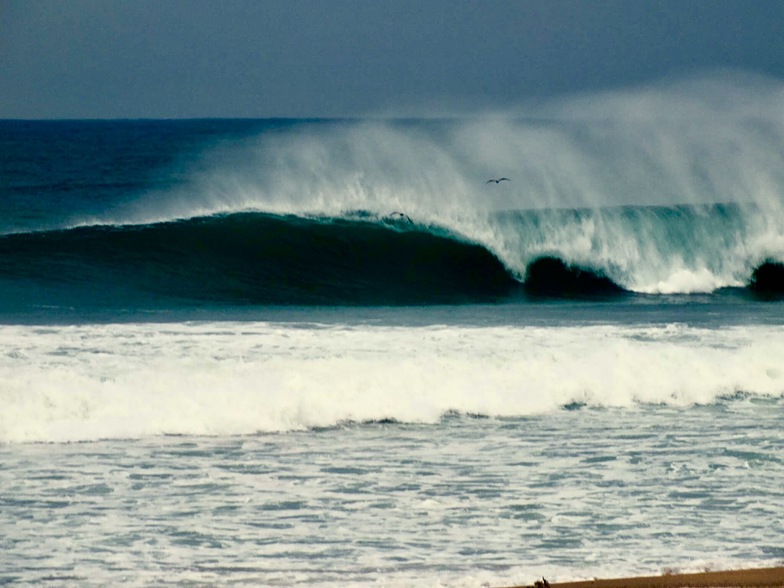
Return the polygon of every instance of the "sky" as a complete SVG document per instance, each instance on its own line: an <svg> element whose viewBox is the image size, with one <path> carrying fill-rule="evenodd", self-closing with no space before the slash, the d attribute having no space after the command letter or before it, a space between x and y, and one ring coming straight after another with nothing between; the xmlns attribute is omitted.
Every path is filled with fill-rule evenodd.
<svg viewBox="0 0 784 588"><path fill-rule="evenodd" d="M0 0L0 118L81 118L342 117L373 115L432 115L500 109L560 97L615 90L665 79L686 78L716 71L741 71L784 81L784 0L535 0L505 1L427 0Z"/></svg>

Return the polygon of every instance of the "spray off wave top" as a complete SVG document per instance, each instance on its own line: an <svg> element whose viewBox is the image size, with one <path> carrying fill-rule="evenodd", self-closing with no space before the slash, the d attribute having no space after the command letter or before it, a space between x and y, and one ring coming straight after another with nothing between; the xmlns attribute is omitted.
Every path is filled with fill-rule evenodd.
<svg viewBox="0 0 784 588"><path fill-rule="evenodd" d="M772 80L727 73L706 77L570 99L511 112L447 120L382 120L305 123L262 135L213 152L183 191L136 202L136 214L145 221L253 210L282 214L340 217L356 209L383 217L393 211L403 211L421 225L442 227L490 250L518 279L524 276L531 262L545 255L603 273L627 290L649 293L706 292L747 283L753 270L767 260L784 260L784 84ZM487 178L510 177L510 183L486 184Z"/></svg>

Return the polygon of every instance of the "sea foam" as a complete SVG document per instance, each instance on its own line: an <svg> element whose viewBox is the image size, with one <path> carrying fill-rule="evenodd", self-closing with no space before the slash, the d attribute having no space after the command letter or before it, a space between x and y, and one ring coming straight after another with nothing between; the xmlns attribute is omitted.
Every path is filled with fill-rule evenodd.
<svg viewBox="0 0 784 588"><path fill-rule="evenodd" d="M53 442L142 437L161 434L238 435L334 426L347 421L394 420L417 423L435 423L451 411L500 417L515 417L560 410L567 405L630 407L645 403L685 406L713 403L736 392L773 396L784 394L784 371L779 360L784 354L784 336L778 327L755 326L708 329L675 324L652 326L508 327L393 327L221 322L214 323L94 325L52 327L0 326L0 343L6 352L0 360L0 442Z"/></svg>

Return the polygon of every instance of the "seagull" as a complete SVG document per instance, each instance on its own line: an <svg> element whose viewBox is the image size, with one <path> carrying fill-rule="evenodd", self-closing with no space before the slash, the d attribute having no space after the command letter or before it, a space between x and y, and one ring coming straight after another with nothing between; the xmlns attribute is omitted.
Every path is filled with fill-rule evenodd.
<svg viewBox="0 0 784 588"><path fill-rule="evenodd" d="M396 211L391 213L387 218L390 220L405 220L412 224L414 223L411 218L406 214L402 212Z"/></svg>
<svg viewBox="0 0 784 588"><path fill-rule="evenodd" d="M506 177L501 177L503 178L494 179L490 179L485 183L495 183L497 184L503 181L511 181L510 179Z"/></svg>

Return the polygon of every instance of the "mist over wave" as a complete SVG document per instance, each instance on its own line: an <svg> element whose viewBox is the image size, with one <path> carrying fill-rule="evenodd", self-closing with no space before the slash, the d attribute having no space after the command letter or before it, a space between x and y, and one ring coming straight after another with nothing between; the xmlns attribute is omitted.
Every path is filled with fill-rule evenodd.
<svg viewBox="0 0 784 588"><path fill-rule="evenodd" d="M648 293L703 292L742 284L754 268L767 259L784 260L784 83L774 80L727 72L688 80L670 81L622 91L573 98L510 112L479 115L457 119L336 121L299 125L259 136L210 153L184 189L135 201L132 217L146 221L257 209L280 214L339 216L360 209L381 216L401 210L419 223L443 226L490 249L519 277L533 260L545 254L599 270L627 289ZM542 212L536 222L509 222L516 211L565 209L581 213ZM618 213L616 206L660 207L653 212ZM510 177L513 181L487 185L488 177ZM721 212L711 206L717 203L732 205Z"/></svg>
<svg viewBox="0 0 784 588"><path fill-rule="evenodd" d="M331 214L348 209L382 210L404 207L415 213L446 221L466 213L507 209L595 207L631 204L656 205L728 202L752 202L780 207L784 173L781 164L784 153L784 83L765 79L727 76L664 84L567 100L516 112L480 115L459 119L420 121L373 120L302 126L260 137L217 156L215 168L200 174L201 200L192 194L175 205L202 206L209 211L254 207L281 213L321 212ZM515 178L500 191L486 192L485 179L505 175Z"/></svg>

